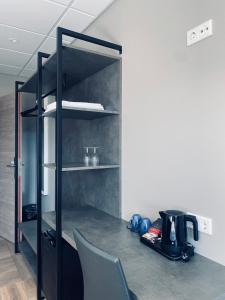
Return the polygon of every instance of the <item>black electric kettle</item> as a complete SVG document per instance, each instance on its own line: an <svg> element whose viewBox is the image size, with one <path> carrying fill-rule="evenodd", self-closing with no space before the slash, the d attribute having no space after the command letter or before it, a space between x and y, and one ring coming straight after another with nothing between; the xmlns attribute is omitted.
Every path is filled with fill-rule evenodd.
<svg viewBox="0 0 225 300"><path fill-rule="evenodd" d="M176 256L180 255L187 245L187 223L188 221L193 223L193 232L194 240L198 242L198 223L196 217L191 215L188 215L181 211L175 210L167 210L165 211L160 211L159 213L162 219L162 234L161 247L168 255L172 256Z"/></svg>

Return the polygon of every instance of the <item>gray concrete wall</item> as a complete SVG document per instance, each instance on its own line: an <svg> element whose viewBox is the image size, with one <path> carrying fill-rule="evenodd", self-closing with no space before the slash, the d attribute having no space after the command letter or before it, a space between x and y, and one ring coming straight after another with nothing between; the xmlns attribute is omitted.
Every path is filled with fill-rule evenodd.
<svg viewBox="0 0 225 300"><path fill-rule="evenodd" d="M85 33L112 41L123 45L123 85L122 89L123 97L123 107L122 202L122 211L123 217L128 219L135 211L156 219L158 211L162 209L175 208L213 218L213 236L201 234L200 239L196 246L198 252L225 265L225 242L222 237L225 227L224 213L225 209L225 67L225 44L224 40L225 26L225 20L224 16L225 4L223 0L214 1L206 0L175 0L171 1L159 0L117 0ZM191 47L186 47L186 31L210 18L214 19L215 31L214 36Z"/></svg>
<svg viewBox="0 0 225 300"><path fill-rule="evenodd" d="M27 79L27 78L10 75L6 74L1 74L0 72L0 97L2 97L10 94L14 95L15 87L15 82L16 80L21 81L26 81Z"/></svg>

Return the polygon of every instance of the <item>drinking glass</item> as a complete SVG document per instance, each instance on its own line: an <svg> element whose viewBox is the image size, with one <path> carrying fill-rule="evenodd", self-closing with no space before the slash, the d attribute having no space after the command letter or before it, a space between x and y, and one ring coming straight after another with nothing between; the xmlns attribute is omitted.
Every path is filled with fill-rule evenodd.
<svg viewBox="0 0 225 300"><path fill-rule="evenodd" d="M89 152L89 148L91 147L84 147L84 152L83 161L85 166L89 166L91 161L91 158Z"/></svg>
<svg viewBox="0 0 225 300"><path fill-rule="evenodd" d="M92 166L98 166L99 164L99 156L97 152L99 152L96 150L100 147L92 147L93 152L91 158L91 162Z"/></svg>

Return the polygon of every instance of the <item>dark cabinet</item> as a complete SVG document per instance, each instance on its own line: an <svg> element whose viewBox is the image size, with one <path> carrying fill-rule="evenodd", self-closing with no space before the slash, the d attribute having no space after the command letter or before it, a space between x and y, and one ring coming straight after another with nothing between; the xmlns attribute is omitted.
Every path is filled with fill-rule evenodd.
<svg viewBox="0 0 225 300"><path fill-rule="evenodd" d="M83 280L82 271L78 254L78 252L72 247L63 239L62 241L63 245L62 250L63 250L62 265L62 300L83 300ZM56 263L57 259L55 239L55 231L51 230L52 231L47 231L42 234L42 288L47 300L53 300L57 299L57 290L56 286L57 272L57 268Z"/></svg>

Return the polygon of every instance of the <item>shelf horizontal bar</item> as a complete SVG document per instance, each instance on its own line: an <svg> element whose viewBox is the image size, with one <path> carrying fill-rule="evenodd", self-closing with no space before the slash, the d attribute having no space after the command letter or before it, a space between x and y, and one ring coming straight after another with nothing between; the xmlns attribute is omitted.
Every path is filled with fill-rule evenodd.
<svg viewBox="0 0 225 300"><path fill-rule="evenodd" d="M62 117L65 118L79 119L86 120L90 120L104 117L116 115L120 114L116 111L107 110L101 111L89 109L85 109L69 108L63 108L62 111ZM53 117L53 119L56 115L56 109L46 112L41 116L46 117Z"/></svg>
<svg viewBox="0 0 225 300"><path fill-rule="evenodd" d="M120 54L122 54L122 46L117 44L113 43L103 40L90 36L80 33L73 31L70 30L65 28L60 27L57 29L59 29L62 35L64 35L75 38L76 39L82 40L87 42L95 44L112 49L119 51Z"/></svg>
<svg viewBox="0 0 225 300"><path fill-rule="evenodd" d="M109 169L119 168L120 166L116 164L108 165L110 164L104 164L96 166L84 166L84 165L80 163L81 164L76 163L74 163L69 164L64 164L62 170L63 172L74 171L79 171L92 170ZM47 163L49 164L45 164L42 166L52 169L56 170L56 167L54 163Z"/></svg>

